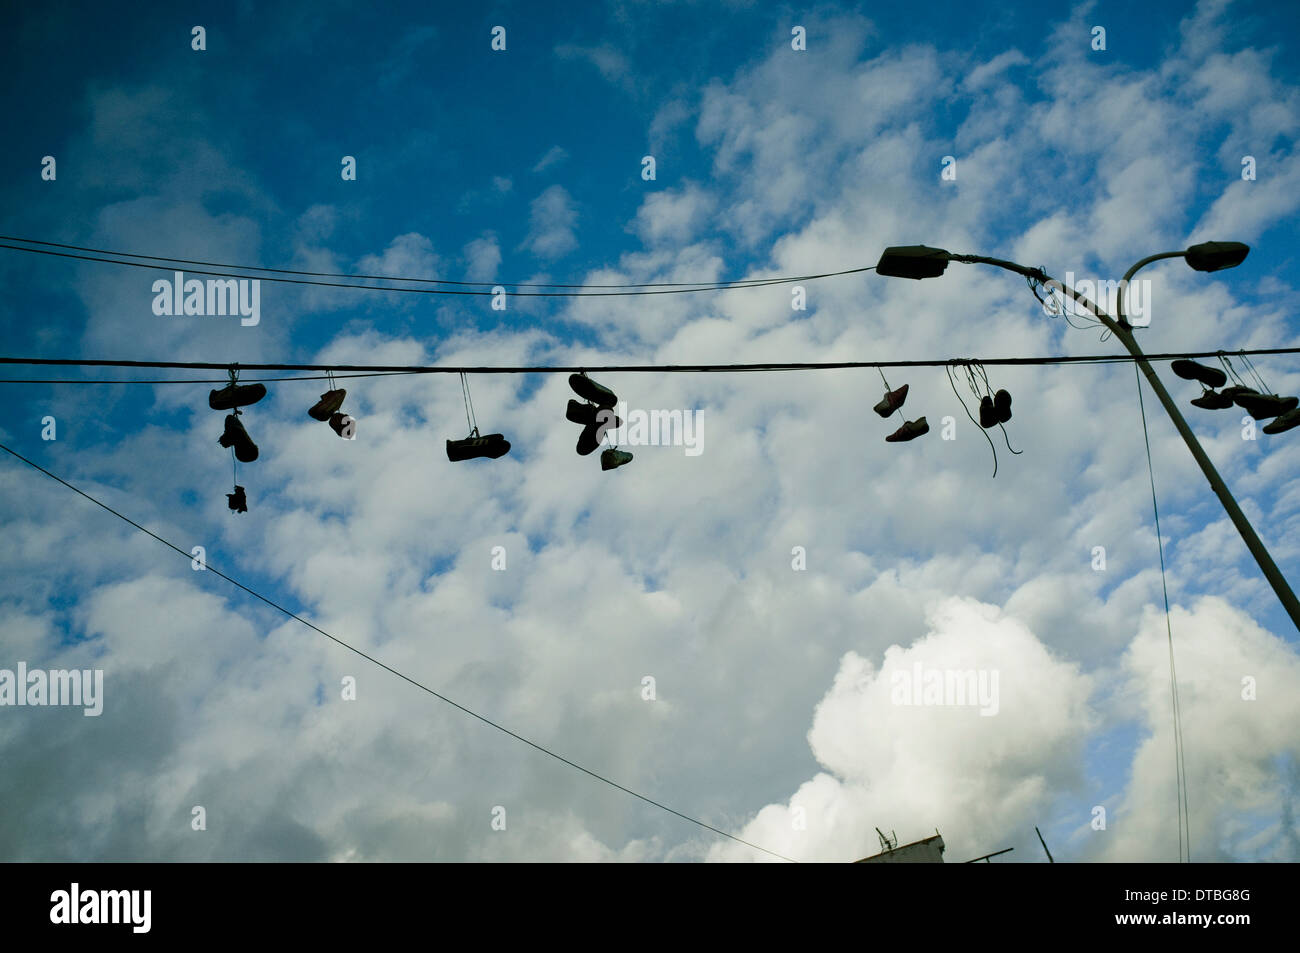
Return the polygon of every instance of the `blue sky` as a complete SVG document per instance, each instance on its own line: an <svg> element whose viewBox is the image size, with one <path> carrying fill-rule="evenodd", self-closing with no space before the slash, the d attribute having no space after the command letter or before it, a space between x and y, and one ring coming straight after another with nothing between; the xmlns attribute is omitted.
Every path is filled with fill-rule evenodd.
<svg viewBox="0 0 1300 953"><path fill-rule="evenodd" d="M914 444L885 445L876 371L757 375L610 375L629 405L704 412L705 452L648 446L613 473L574 453L562 377L475 377L478 421L514 444L503 460L450 465L441 444L465 429L456 380L441 376L348 382L359 439L344 443L304 413L324 387L287 381L244 415L263 457L239 470L251 511L226 512L231 467L201 385L7 384L3 442L182 546L205 545L213 565L457 700L676 808L802 860L845 860L874 850L876 825L912 840L939 826L955 860L1014 845L1016 859L1037 859L1036 823L1059 855L1082 860L1177 859L1159 561L1131 367L991 368L1016 401L997 471L938 368L888 374L933 431ZM993 14L960 4L788 5L624 2L541 9L228 5L122 13L97 7L6 13L6 149L0 151L0 233L123 251L306 270L511 282L688 281L798 274L874 264L885 245L924 243L1108 280L1146 254L1219 238L1253 245L1242 268L1205 276L1175 262L1153 266L1148 351L1294 346L1300 105L1297 11L1252 3L1013 5ZM0 749L29 772L0 782L14 816L0 824L0 856L19 859L452 859L740 860L754 855L600 787L379 672L215 579L14 460L5 467L1 664L104 667L106 714L2 709ZM860 275L808 284L808 310L792 311L787 287L688 296L509 302L262 284L261 323L152 314L152 272L0 250L6 355L95 359L583 365L1119 353L1120 345L1047 316L1015 275L954 264L942 279L917 283ZM1296 859L1296 635L1150 391L1146 396L1180 661L1196 859ZM1187 408L1196 386L1160 372L1287 575L1300 571L1296 441L1242 438L1239 416ZM889 705L891 664L998 669L1005 698L997 718ZM1256 361L1279 393L1300 391L1289 357ZM168 378L186 374L87 369L68 376ZM215 818L206 832L190 829L194 804ZM361 679L357 702L338 697L346 675ZM1105 832L1089 826L1098 804L1116 819ZM1242 677L1259 680L1258 700L1240 700ZM498 804L511 816L507 832L486 822ZM791 50L792 26L807 28L807 50ZM56 181L39 177L44 155L57 157ZM342 156L357 158L356 181L340 178ZM193 25L206 27L206 51L190 49Z"/></svg>

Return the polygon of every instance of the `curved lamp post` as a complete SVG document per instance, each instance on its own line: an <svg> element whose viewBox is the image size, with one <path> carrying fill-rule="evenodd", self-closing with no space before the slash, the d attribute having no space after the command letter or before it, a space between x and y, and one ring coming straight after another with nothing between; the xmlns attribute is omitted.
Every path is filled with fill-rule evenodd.
<svg viewBox="0 0 1300 953"><path fill-rule="evenodd" d="M987 264L1006 269L1061 291L1092 312L1125 346L1135 359L1205 476L1293 623L1300 631L1300 602L1247 519L1135 341L1124 311L1124 294L1133 275L1144 266L1158 260L1182 256L1194 270L1211 272L1237 266L1249 252L1248 245L1234 242L1207 242L1179 251L1166 252L1143 258L1131 267L1120 282L1118 294L1118 320L1110 316L1096 304L1038 268L1031 268L1009 261L982 256L956 254L924 245L887 247L878 264L876 273L887 276L920 279L943 275L949 261Z"/></svg>

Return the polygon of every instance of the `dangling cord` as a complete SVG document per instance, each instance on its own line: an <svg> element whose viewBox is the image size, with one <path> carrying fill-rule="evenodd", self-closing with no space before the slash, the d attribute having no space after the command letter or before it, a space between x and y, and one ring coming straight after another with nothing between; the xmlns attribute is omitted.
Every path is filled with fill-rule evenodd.
<svg viewBox="0 0 1300 953"><path fill-rule="evenodd" d="M237 386L238 374L238 365L236 364L228 368L229 382L229 387L233 388ZM237 416L241 415L241 411L238 406L233 409L233 414Z"/></svg>
<svg viewBox="0 0 1300 953"><path fill-rule="evenodd" d="M985 431L971 414L969 409L955 387L955 382L951 370L951 364L962 363L958 361L953 361L945 365L945 370L954 393L967 415L976 426L989 443L993 455L994 463L993 478L996 478L997 470L997 459L995 446ZM974 390L973 376L968 381ZM970 369L968 364L966 368L969 377Z"/></svg>
<svg viewBox="0 0 1300 953"><path fill-rule="evenodd" d="M1219 357L1221 363L1230 376L1238 386L1246 386L1230 360L1225 353L1220 352Z"/></svg>
<svg viewBox="0 0 1300 953"><path fill-rule="evenodd" d="M1180 705L1178 690L1164 559L1153 470L1140 376L1135 362L1140 409L1143 423L1158 546L1159 550L1170 665L1170 677L1174 731L1176 770L1176 800L1179 817L1179 862L1190 861L1190 814L1187 802L1188 788Z"/></svg>
<svg viewBox="0 0 1300 953"><path fill-rule="evenodd" d="M237 460L234 447L231 447L232 471L232 475L233 487L237 490L238 486L237 473Z"/></svg>
<svg viewBox="0 0 1300 953"><path fill-rule="evenodd" d="M1273 392L1268 388L1261 376L1248 356L1244 352L1240 355L1248 370L1253 376L1259 385L1261 394L1269 394Z"/></svg>
<svg viewBox="0 0 1300 953"><path fill-rule="evenodd" d="M474 437L478 437L478 430L476 420L476 416L473 411L472 403L472 399L470 395L466 374L462 371L460 375L462 386L463 396L467 418L467 424L470 428L470 436Z"/></svg>
<svg viewBox="0 0 1300 953"><path fill-rule="evenodd" d="M892 393L892 389L889 384L883 373L883 368L877 366L878 371L881 375L882 381L886 390L886 397L890 393ZM901 406L896 409L900 416L904 416L901 413ZM903 417L905 423L907 418Z"/></svg>

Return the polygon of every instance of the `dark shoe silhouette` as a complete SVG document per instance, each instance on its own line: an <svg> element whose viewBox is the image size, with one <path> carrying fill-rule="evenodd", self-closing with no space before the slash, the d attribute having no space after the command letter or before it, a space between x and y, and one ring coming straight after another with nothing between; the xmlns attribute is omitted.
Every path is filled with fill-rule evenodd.
<svg viewBox="0 0 1300 953"><path fill-rule="evenodd" d="M633 457L632 453L617 450L612 448L609 448L601 453L601 464L602 470L610 470L624 465L632 461Z"/></svg>
<svg viewBox="0 0 1300 953"><path fill-rule="evenodd" d="M1200 408L1210 410L1226 409L1232 407L1234 402L1232 395L1207 389L1200 397L1192 399L1189 403Z"/></svg>
<svg viewBox="0 0 1300 953"><path fill-rule="evenodd" d="M613 391L599 384L582 374L572 374L569 379L570 386L579 396L601 408L613 407L617 402L617 398Z"/></svg>
<svg viewBox="0 0 1300 953"><path fill-rule="evenodd" d="M1011 395L1005 390L999 390L994 395L994 405L997 415L999 424L1009 422L1012 416L1011 409Z"/></svg>
<svg viewBox="0 0 1300 953"><path fill-rule="evenodd" d="M913 421L905 422L898 430L885 438L886 442L902 442L914 439L928 432L929 428L925 416Z"/></svg>
<svg viewBox="0 0 1300 953"><path fill-rule="evenodd" d="M502 434L491 434L483 436L473 436L460 440L446 440L447 458L454 463L475 458L486 458L497 459L509 452L511 445Z"/></svg>
<svg viewBox="0 0 1300 953"><path fill-rule="evenodd" d="M250 463L258 459L258 448L252 441L239 418L235 414L226 416L224 433L219 439L220 446L228 448L234 446L236 459L241 462Z"/></svg>
<svg viewBox="0 0 1300 953"><path fill-rule="evenodd" d="M597 434L598 425L593 422L583 428L578 439L576 447L576 452L580 455L587 456L596 450L600 444L600 440Z"/></svg>
<svg viewBox="0 0 1300 953"><path fill-rule="evenodd" d="M322 394L320 401L307 411L313 419L324 422L329 420L332 414L340 410L343 401L346 395L346 389L334 389Z"/></svg>
<svg viewBox="0 0 1300 953"><path fill-rule="evenodd" d="M247 503L245 493L245 489L241 486L236 485L233 493L227 494L228 500L228 507L231 511L242 513L247 512Z"/></svg>
<svg viewBox="0 0 1300 953"><path fill-rule="evenodd" d="M873 407L874 411L883 418L887 418L904 404L910 386L906 384L893 391L886 391L883 399Z"/></svg>
<svg viewBox="0 0 1300 953"><path fill-rule="evenodd" d="M1295 409L1300 403L1300 398L1294 397L1288 397L1284 398L1277 395L1247 394L1239 394L1234 399L1235 403L1247 411L1250 416L1257 420L1267 419Z"/></svg>
<svg viewBox="0 0 1300 953"><path fill-rule="evenodd" d="M1176 375L1185 379L1196 380L1210 388L1222 387L1227 381L1226 374L1219 369L1200 364L1191 360L1181 359L1172 362L1171 369Z"/></svg>
<svg viewBox="0 0 1300 953"><path fill-rule="evenodd" d="M261 400L267 393L265 386L259 383L244 385L231 384L222 389L215 389L210 392L209 401L210 408L216 410L228 410L253 404Z"/></svg>
<svg viewBox="0 0 1300 953"><path fill-rule="evenodd" d="M999 417L992 398L988 396L984 396L980 401L979 422L982 428L988 429L999 424Z"/></svg>
<svg viewBox="0 0 1300 953"><path fill-rule="evenodd" d="M1270 435L1281 433L1300 425L1300 409L1293 409L1283 413L1262 428L1263 432Z"/></svg>

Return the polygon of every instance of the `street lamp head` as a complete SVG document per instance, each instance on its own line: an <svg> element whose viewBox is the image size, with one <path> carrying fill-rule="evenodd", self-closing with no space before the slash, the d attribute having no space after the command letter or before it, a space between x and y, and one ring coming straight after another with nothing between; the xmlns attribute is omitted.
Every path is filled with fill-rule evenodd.
<svg viewBox="0 0 1300 953"><path fill-rule="evenodd" d="M887 248L882 255L876 268L877 273L882 276L911 278L917 280L940 276L945 272L951 253L941 249L932 248L922 245L913 246L895 246Z"/></svg>
<svg viewBox="0 0 1300 953"><path fill-rule="evenodd" d="M1193 269L1204 272L1212 272L1237 266L1245 259L1250 250L1248 245L1237 242L1207 242L1189 247L1184 254L1187 262Z"/></svg>

